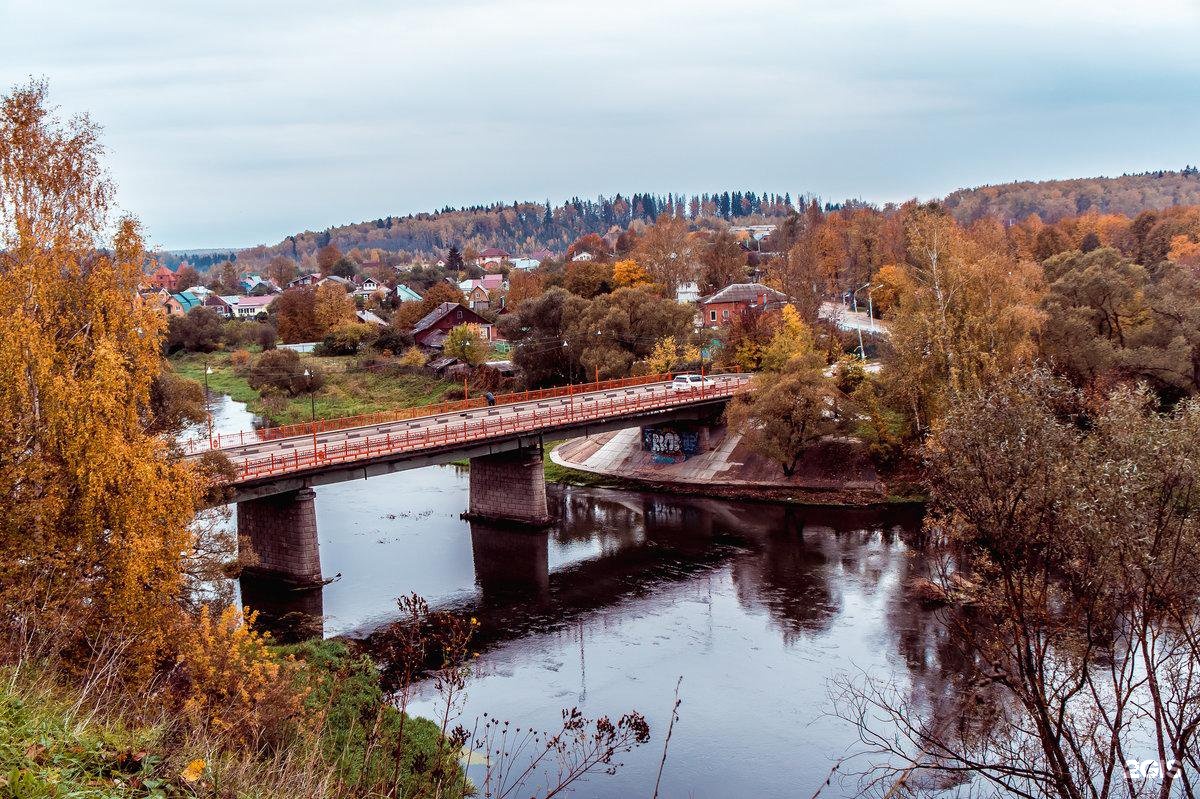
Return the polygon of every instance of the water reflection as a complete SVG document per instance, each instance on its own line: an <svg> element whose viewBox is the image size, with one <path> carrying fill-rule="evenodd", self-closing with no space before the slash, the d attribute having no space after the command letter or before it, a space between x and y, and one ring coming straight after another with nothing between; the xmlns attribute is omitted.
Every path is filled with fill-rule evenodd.
<svg viewBox="0 0 1200 799"><path fill-rule="evenodd" d="M562 707L578 706L591 716L641 710L659 733L665 726L676 677L684 676L684 704L664 779L663 795L704 797L813 795L835 762L855 741L854 731L828 717L827 680L860 668L890 674L912 694L953 711L953 645L936 619L908 597L903 587L930 567L904 543L920 522L913 512L791 507L623 491L552 487L549 498L556 525L540 533L462 520L467 480L452 469L432 468L317 489L318 520L325 572L342 577L321 591L301 596L242 583L243 596L252 606L269 607L271 619L325 619L325 634L353 634L367 643L398 616L394 598L414 590L440 609L456 609L479 617L481 630L462 720L468 724L485 712L524 726L555 727ZM618 776L589 781L576 795L610 797L649 794L661 750L630 754ZM438 705L433 686L423 685L412 709L433 716ZM824 788L824 795L853 794L853 786Z"/></svg>

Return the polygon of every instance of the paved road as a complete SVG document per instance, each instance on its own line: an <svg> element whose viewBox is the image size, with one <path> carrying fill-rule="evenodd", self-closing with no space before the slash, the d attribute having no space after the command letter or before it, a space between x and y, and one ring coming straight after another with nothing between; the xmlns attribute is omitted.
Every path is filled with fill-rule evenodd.
<svg viewBox="0 0 1200 799"><path fill-rule="evenodd" d="M331 449L346 442L357 444L369 437L373 439L436 428L446 425L458 425L473 420L502 418L549 408L561 408L571 406L581 409L600 401L626 397L659 398L678 396L668 381L635 386L608 389L561 397L525 401L351 428L319 432L316 438L317 449L326 445ZM313 451L313 436L308 434L276 439L250 441L250 434L246 434L246 445L221 446L221 450L236 464L273 455L290 457L297 451L304 453ZM719 388L743 383L750 378L746 375L721 375L713 378Z"/></svg>
<svg viewBox="0 0 1200 799"><path fill-rule="evenodd" d="M884 335L888 335L888 328L887 323L873 318L863 311L856 312L838 303L823 302L819 310L819 317L834 321L837 326L844 330L859 330Z"/></svg>

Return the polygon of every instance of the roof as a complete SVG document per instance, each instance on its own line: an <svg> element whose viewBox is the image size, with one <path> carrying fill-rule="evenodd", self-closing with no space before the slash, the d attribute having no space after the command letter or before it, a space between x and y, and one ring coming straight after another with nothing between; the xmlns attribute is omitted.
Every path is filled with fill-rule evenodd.
<svg viewBox="0 0 1200 799"><path fill-rule="evenodd" d="M546 249L539 249L530 253L525 257L541 261L552 258L554 257L554 253Z"/></svg>
<svg viewBox="0 0 1200 799"><path fill-rule="evenodd" d="M404 284L398 284L395 289L395 294L403 301L418 301L422 299L422 296L416 291Z"/></svg>
<svg viewBox="0 0 1200 799"><path fill-rule="evenodd" d="M479 256L483 258L500 257L505 258L510 256L509 253L501 249L494 247L489 247L480 252Z"/></svg>
<svg viewBox="0 0 1200 799"><path fill-rule="evenodd" d="M239 307L253 307L264 308L270 305L274 301L275 295L254 296L236 295L238 296L222 297L232 305Z"/></svg>
<svg viewBox="0 0 1200 799"><path fill-rule="evenodd" d="M185 313L198 306L201 305L201 300L194 295L188 292L183 292L179 293L173 293L170 295L181 307Z"/></svg>
<svg viewBox="0 0 1200 799"><path fill-rule="evenodd" d="M494 290L503 288L504 278L503 274L488 274L482 278L465 280L458 284L461 290L468 292L476 288L482 287L486 290Z"/></svg>
<svg viewBox="0 0 1200 799"><path fill-rule="evenodd" d="M739 283L730 285L703 299L702 303L744 302L753 303L758 301L761 296L765 294L769 301L786 301L786 295L772 288L760 283Z"/></svg>
<svg viewBox="0 0 1200 799"><path fill-rule="evenodd" d="M381 326L387 326L387 322L371 311L367 310L361 310L356 312L357 317L361 322L375 324Z"/></svg>
<svg viewBox="0 0 1200 799"><path fill-rule="evenodd" d="M414 335L432 326L450 311L456 308L464 308L460 303L447 301L441 303L415 324L412 331Z"/></svg>

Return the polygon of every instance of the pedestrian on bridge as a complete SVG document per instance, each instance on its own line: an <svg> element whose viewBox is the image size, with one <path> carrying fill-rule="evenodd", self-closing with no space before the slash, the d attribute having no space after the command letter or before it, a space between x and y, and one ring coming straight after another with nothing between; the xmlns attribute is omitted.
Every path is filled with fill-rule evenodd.
<svg viewBox="0 0 1200 799"><path fill-rule="evenodd" d="M490 391L485 393L485 397L488 407L495 406L496 402L494 394Z"/></svg>

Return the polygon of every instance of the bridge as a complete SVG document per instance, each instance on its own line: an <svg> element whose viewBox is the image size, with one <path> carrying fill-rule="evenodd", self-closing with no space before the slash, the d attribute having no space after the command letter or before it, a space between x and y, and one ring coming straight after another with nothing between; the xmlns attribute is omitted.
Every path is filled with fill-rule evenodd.
<svg viewBox="0 0 1200 799"><path fill-rule="evenodd" d="M468 518L533 526L549 523L542 454L544 440L567 439L636 426L689 422L696 427L699 451L707 449L707 432L733 396L749 388L749 376L741 374L714 375L700 387L678 392L666 374L502 395L490 406L483 397L428 407L230 434L216 434L208 439L184 444L193 458L206 451L224 452L236 470L229 501L236 502L239 548L251 552L252 571L302 586L320 584L321 574L313 487L468 459L470 463Z"/></svg>

